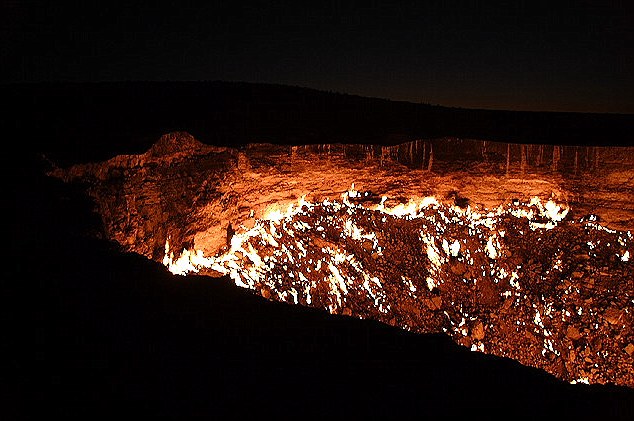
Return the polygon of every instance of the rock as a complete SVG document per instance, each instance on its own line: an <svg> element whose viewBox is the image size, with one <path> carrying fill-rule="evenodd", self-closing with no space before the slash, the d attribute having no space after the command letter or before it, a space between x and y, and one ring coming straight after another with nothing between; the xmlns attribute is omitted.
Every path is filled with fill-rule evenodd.
<svg viewBox="0 0 634 421"><path fill-rule="evenodd" d="M581 338L582 335L581 334L578 329L572 326L568 326L567 330L566 331L566 336L571 339L573 340L577 340Z"/></svg>
<svg viewBox="0 0 634 421"><path fill-rule="evenodd" d="M573 348L569 352L568 357L569 361L574 362L576 358L576 353Z"/></svg>
<svg viewBox="0 0 634 421"><path fill-rule="evenodd" d="M504 302L502 306L502 307L504 310L508 310L512 305L514 301L514 299L512 298L507 298Z"/></svg>
<svg viewBox="0 0 634 421"><path fill-rule="evenodd" d="M471 335L474 339L479 340L480 340L484 339L485 335L483 323L479 320L474 326L472 329Z"/></svg>
<svg viewBox="0 0 634 421"><path fill-rule="evenodd" d="M537 339L534 334L529 331L525 331L524 334L525 338L532 342L536 342L537 340Z"/></svg>
<svg viewBox="0 0 634 421"><path fill-rule="evenodd" d="M423 301L424 303L429 309L434 310L438 310L441 308L442 304L442 299L440 296L436 296L430 299L424 299Z"/></svg>
<svg viewBox="0 0 634 421"><path fill-rule="evenodd" d="M207 146L195 139L191 134L184 132L175 132L163 135L148 151L146 155L150 157L170 157L180 153L187 154L193 154L202 150Z"/></svg>
<svg viewBox="0 0 634 421"><path fill-rule="evenodd" d="M269 290L267 289L261 289L260 294L261 292L262 297L269 299L271 296L271 294Z"/></svg>
<svg viewBox="0 0 634 421"><path fill-rule="evenodd" d="M500 300L500 296L498 292L494 283L489 279L483 278L485 279L480 279L477 283L478 292L480 301L484 304L490 306L496 306Z"/></svg>
<svg viewBox="0 0 634 421"><path fill-rule="evenodd" d="M582 278L584 274L583 272L575 271L573 272L572 273L573 278L577 279Z"/></svg>
<svg viewBox="0 0 634 421"><path fill-rule="evenodd" d="M619 323L621 319L622 315L622 311L618 309L611 307L613 308L608 308L603 315L604 319L609 323L614 325Z"/></svg>
<svg viewBox="0 0 634 421"><path fill-rule="evenodd" d="M457 261L458 262L453 263L450 268L451 271L454 275L461 276L465 274L467 269L465 264L461 262Z"/></svg>
<svg viewBox="0 0 634 421"><path fill-rule="evenodd" d="M631 356L634 354L634 344L630 343L624 348L624 349L627 354Z"/></svg>

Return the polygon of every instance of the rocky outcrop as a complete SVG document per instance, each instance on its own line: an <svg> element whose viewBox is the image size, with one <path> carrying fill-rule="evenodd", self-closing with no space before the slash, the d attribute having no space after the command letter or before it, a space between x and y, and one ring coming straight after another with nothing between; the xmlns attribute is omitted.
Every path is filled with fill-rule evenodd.
<svg viewBox="0 0 634 421"><path fill-rule="evenodd" d="M139 155L121 155L102 163L81 164L65 169L55 169L50 174L65 180L84 183L90 196L94 199L98 212L103 221L103 229L106 236L122 245L124 249L158 260L163 257L166 240L170 234L176 244L186 245L198 230L199 222L195 221L196 209L214 204L226 195L222 181L236 168L237 154L236 150L205 145L194 139L189 133L178 133L165 134L147 153ZM223 215L210 214L206 220L206 224L222 226L226 223Z"/></svg>

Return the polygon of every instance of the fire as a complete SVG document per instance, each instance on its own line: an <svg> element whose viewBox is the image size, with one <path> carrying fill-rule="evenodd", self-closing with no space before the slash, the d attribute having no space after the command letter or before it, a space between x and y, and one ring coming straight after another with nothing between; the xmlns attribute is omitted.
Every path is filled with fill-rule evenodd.
<svg viewBox="0 0 634 421"><path fill-rule="evenodd" d="M426 311L443 311L441 329L474 350L512 356L513 349L492 349L483 340L485 326L480 324L476 333L469 335L469 326L479 323L480 317L445 295L439 296L438 291L463 290L462 294L472 294L482 283L494 297L488 300L502 300L517 309L534 308L533 314L516 326L517 332L538 330L544 338L541 356L565 352L552 339L554 334L544 322L556 313L570 314L559 301L550 301L542 295L539 308L530 298L531 286L526 283L523 262L512 259L518 248L530 248L539 243L543 236L556 236L560 225L583 226L586 233L588 259L596 254L600 235L612 236L613 240L601 246L610 247L622 262L629 262L632 234L608 229L591 220L574 220L570 218L568 205L550 200L544 202L536 196L525 202L516 200L493 209L447 204L434 197L414 198L390 207L385 196L377 203L364 202L365 196L353 186L337 200L308 201L304 195L297 202L269 207L261 218L254 220L252 228L239 227L224 251L214 256L205 256L201 250L184 250L177 256L166 241L163 263L172 273L180 275L208 270L228 275L237 285L281 301L321 308L333 313L380 320L411 330L423 332L430 328L416 321ZM558 278L564 269L562 255L574 248L563 245L556 249L550 267L542 269L542 283ZM451 289L445 289L445 283L451 283ZM564 296L575 291L565 290Z"/></svg>
<svg viewBox="0 0 634 421"><path fill-rule="evenodd" d="M308 215L316 208L334 213L344 210L349 216L355 211L368 211L382 216L408 220L424 218L436 225L436 233L421 230L421 239L426 245L426 253L433 267L441 267L447 260L438 253L437 241L446 255L457 257L461 249L460 241L454 240L450 246L446 239L441 238L447 224L468 225L470 235L479 227L486 227L495 234L488 237L484 249L491 259L495 259L501 246L495 233L496 222L503 214L530 220L531 229L552 229L565 218L569 210L567 206L550 200L544 204L537 196L524 204L501 206L493 210L474 210L469 205L466 209L442 204L434 197L415 198L391 207L384 206L388 197L383 197L379 204L366 206L349 201L364 197L353 185L341 195L341 201L324 200L318 203L310 203L304 195L296 202L285 206L275 205L269 207L261 218L255 221L253 228L234 233L229 250L217 256L205 256L201 250L184 249L177 258L170 249L169 238L166 243L163 263L172 273L181 275L206 269L211 269L230 276L239 284L251 287L253 282L245 283L244 279L255 280L251 275L260 274L266 265L256 249L258 244L278 248L281 235L278 231L280 225L284 225L284 233L292 237L296 231L305 231L310 229L323 230L323 225L314 227L302 220L293 221L297 215ZM375 232L364 232L355 222L353 218L348 217L343 220L341 235L357 241L367 240L372 242L372 249L380 253L381 249ZM296 243L297 250L284 250L290 261L306 257L306 250L301 242ZM249 270L237 263L245 260L249 262ZM538 215L540 222L532 221ZM270 260L274 266L276 260ZM624 255L625 260L630 256Z"/></svg>
<svg viewBox="0 0 634 421"><path fill-rule="evenodd" d="M595 148L586 149L577 169L579 148L552 148L553 162L548 161L542 145L514 145L452 139L413 142L392 146L364 145L309 145L305 146L253 145L241 150L205 146L179 134L162 139L158 148L142 155L120 156L99 164L80 165L51 173L68 181L82 179L97 204L109 239L117 241L124 249L155 259L157 248L163 246L162 262L173 274L221 275L267 299L324 309L332 313L374 320L419 333L444 333L465 348L514 359L523 364L541 368L562 379L634 385L634 377L628 360L634 353L634 271L631 227L634 221L628 181L631 175L630 151ZM560 200L572 200L575 210ZM177 151L166 155L159 151Z"/></svg>

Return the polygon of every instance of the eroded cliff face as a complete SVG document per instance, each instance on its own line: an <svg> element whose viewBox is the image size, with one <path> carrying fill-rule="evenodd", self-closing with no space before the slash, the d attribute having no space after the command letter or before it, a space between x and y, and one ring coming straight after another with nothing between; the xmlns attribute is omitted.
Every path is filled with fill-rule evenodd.
<svg viewBox="0 0 634 421"><path fill-rule="evenodd" d="M216 214L210 214L208 219L201 221L195 219L197 208L208 206L214 206L226 200L227 190L223 182L236 168L238 154L236 150L205 145L185 133L174 133L163 136L147 153L139 155L121 155L102 163L80 164L64 170L57 169L50 173L67 181L78 181L85 184L89 194L94 200L103 221L103 228L106 236L122 245L125 250L138 253L156 260L163 258L166 239L170 234L176 244L187 244L199 230L200 224L216 227L226 235L226 212L221 210Z"/></svg>
<svg viewBox="0 0 634 421"><path fill-rule="evenodd" d="M634 385L632 358L634 351L634 270L632 265L634 216L634 150L630 148L587 148L508 144L452 139L416 141L394 146L348 145L277 146L257 143L240 150L204 145L185 132L165 135L146 154L116 157L106 162L54 170L51 175L84 183L103 220L105 234L126 249L164 263L174 273L196 272L231 276L237 285L252 289L267 298L326 309L330 312L375 319L420 333L443 332L471 349L508 357L545 370L567 381Z"/></svg>

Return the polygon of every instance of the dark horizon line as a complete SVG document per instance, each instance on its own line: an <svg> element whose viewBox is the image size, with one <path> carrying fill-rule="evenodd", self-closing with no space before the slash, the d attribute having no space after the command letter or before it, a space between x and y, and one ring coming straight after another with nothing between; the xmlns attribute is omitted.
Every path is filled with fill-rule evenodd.
<svg viewBox="0 0 634 421"><path fill-rule="evenodd" d="M85 81L67 80L30 81L8 82L0 82L0 88L17 87L76 85L113 85L136 84L195 84L199 83L234 84L253 85L288 88L293 88L327 94L332 94L358 98L385 101L389 102L441 108L457 110L466 110L492 112L529 113L545 113L552 114L603 115L626 116L634 117L634 113L599 111L566 111L544 110L522 110L499 108L471 107L452 106L433 103L417 102L375 96L371 96L342 92L335 90L327 90L315 88L307 86L286 84L274 82L258 82L242 80L212 79L190 80L141 80L129 79L127 80L107 80Z"/></svg>

